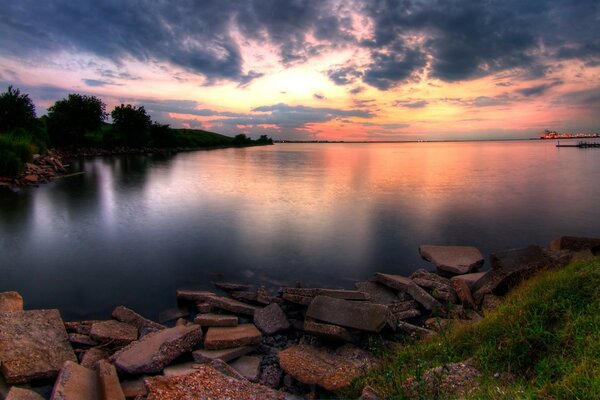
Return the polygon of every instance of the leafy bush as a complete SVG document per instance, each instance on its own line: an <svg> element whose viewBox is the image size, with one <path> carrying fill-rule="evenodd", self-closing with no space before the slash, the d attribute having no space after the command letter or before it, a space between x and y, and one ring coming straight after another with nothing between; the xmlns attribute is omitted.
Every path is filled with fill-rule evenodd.
<svg viewBox="0 0 600 400"><path fill-rule="evenodd" d="M20 90L9 86L6 92L2 93L0 96L0 133L6 133L19 128L26 129L32 128L36 123L36 119L35 106L27 94L21 94Z"/></svg>
<svg viewBox="0 0 600 400"><path fill-rule="evenodd" d="M23 163L30 160L33 154L38 152L39 148L34 144L32 142L31 137L22 131L3 135L0 135L0 175L5 176L13 177L17 175L21 172Z"/></svg>
<svg viewBox="0 0 600 400"><path fill-rule="evenodd" d="M97 97L77 94L69 94L68 98L60 100L48 109L47 127L52 145L73 146L79 146L83 144L86 132L92 132L98 130L107 116L105 111L106 107L104 103Z"/></svg>

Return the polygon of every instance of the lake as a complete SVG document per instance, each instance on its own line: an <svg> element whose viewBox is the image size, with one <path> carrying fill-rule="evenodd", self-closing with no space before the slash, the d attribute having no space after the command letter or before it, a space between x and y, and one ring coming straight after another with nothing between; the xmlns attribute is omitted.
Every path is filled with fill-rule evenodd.
<svg viewBox="0 0 600 400"><path fill-rule="evenodd" d="M474 245L487 256L490 252L533 244L544 245L560 235L600 236L600 149L555 148L555 141L513 141L499 142L337 144L279 144L272 146L190 152L168 157L151 155L97 158L71 162L72 170L86 173L15 193L0 192L0 291L18 290L24 297L27 308L59 308L65 319L106 318L116 305L123 304L155 319L160 311L176 306L176 288L212 289L211 280L246 281L276 289L280 285L303 282L305 286L353 287L353 281L366 280L376 271L405 274L428 264L419 258L418 244Z"/></svg>

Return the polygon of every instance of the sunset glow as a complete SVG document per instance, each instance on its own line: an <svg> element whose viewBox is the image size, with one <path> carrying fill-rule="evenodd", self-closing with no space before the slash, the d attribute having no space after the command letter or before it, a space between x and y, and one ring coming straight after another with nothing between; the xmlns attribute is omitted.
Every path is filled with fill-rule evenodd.
<svg viewBox="0 0 600 400"><path fill-rule="evenodd" d="M317 140L422 140L520 138L537 137L545 129L569 132L600 132L600 26L598 1L563 2L558 0L485 2L411 1L271 1L174 3L93 1L65 1L39 2L31 0L5 3L0 21L0 82L3 88L12 85L31 95L40 116L58 99L74 92L102 97L109 109L124 102L144 106L155 120L178 127L206 129L226 134L270 135L274 139Z"/></svg>

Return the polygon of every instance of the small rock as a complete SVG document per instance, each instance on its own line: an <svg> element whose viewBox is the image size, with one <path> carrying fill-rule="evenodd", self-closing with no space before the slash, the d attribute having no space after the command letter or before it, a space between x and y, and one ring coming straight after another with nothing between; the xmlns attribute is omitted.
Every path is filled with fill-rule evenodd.
<svg viewBox="0 0 600 400"><path fill-rule="evenodd" d="M44 400L44 397L33 391L23 388L16 387L12 387L6 396L5 400Z"/></svg>
<svg viewBox="0 0 600 400"><path fill-rule="evenodd" d="M176 297L179 299L197 303L200 302L207 302L209 298L217 297L217 294L212 292L206 291L184 290L176 290Z"/></svg>
<svg viewBox="0 0 600 400"><path fill-rule="evenodd" d="M261 304L265 305L269 305L270 304L275 303L280 305L284 303L283 299L275 296L272 296L264 286L261 286L257 291L257 297L256 301Z"/></svg>
<svg viewBox="0 0 600 400"><path fill-rule="evenodd" d="M209 314L202 314L195 316L194 323L198 324L203 327L229 327L238 325L238 316L217 314L207 313Z"/></svg>
<svg viewBox="0 0 600 400"><path fill-rule="evenodd" d="M185 375L191 373L196 372L198 364L194 362L184 362L186 363L175 364L165 367L163 371L163 375L168 377L172 376L176 376Z"/></svg>
<svg viewBox="0 0 600 400"><path fill-rule="evenodd" d="M213 306L208 303L204 302L198 302L197 304L196 302L196 307L199 313L211 313L213 310Z"/></svg>
<svg viewBox="0 0 600 400"><path fill-rule="evenodd" d="M117 346L126 345L138 339L138 329L134 326L114 320L110 320L93 324L90 332L90 336L92 339L101 343L108 343Z"/></svg>
<svg viewBox="0 0 600 400"><path fill-rule="evenodd" d="M160 330L165 329L165 326L159 324L144 317L132 310L126 307L122 306L117 306L112 313L112 317L121 322L129 324L135 327L139 330L140 336L143 336L142 331L146 334L152 332Z"/></svg>
<svg viewBox="0 0 600 400"><path fill-rule="evenodd" d="M242 376L252 382L258 382L260 371L260 366L262 358L255 356L242 356L234 361L230 364L232 368L239 372Z"/></svg>
<svg viewBox="0 0 600 400"><path fill-rule="evenodd" d="M252 324L241 324L235 327L210 327L207 332L204 344L205 349L210 350L217 350L237 347L242 346L259 344L262 336L259 330Z"/></svg>
<svg viewBox="0 0 600 400"><path fill-rule="evenodd" d="M419 252L424 259L433 263L442 273L459 274L466 274L482 266L484 262L483 256L477 248L470 246L448 246L422 245L419 248Z"/></svg>
<svg viewBox="0 0 600 400"><path fill-rule="evenodd" d="M95 347L88 350L84 353L80 365L92 370L96 368L97 361L104 360L109 358L109 353L102 349L97 347Z"/></svg>
<svg viewBox="0 0 600 400"><path fill-rule="evenodd" d="M96 365L98 384L100 391L100 399L115 400L125 400L125 396L122 389L115 367L105 360L100 360Z"/></svg>
<svg viewBox="0 0 600 400"><path fill-rule="evenodd" d="M258 310L254 314L254 323L258 329L260 329L263 334L270 335L277 333L277 332L286 330L290 328L290 324L280 306L274 303Z"/></svg>
<svg viewBox="0 0 600 400"><path fill-rule="evenodd" d="M274 389L279 388L283 373L282 369L275 362L274 364L270 364L263 366L259 379L259 383L266 386Z"/></svg>
<svg viewBox="0 0 600 400"><path fill-rule="evenodd" d="M248 291L233 291L229 292L230 296L235 299L244 302L257 302L257 298L258 296L256 292Z"/></svg>
<svg viewBox="0 0 600 400"><path fill-rule="evenodd" d="M8 312L23 311L23 298L18 292L14 291L4 292L0 293L0 312Z"/></svg>
<svg viewBox="0 0 600 400"><path fill-rule="evenodd" d="M71 333L67 336L69 337L69 341L71 344L87 346L96 346L99 344L98 343L87 335L80 334L76 333Z"/></svg>

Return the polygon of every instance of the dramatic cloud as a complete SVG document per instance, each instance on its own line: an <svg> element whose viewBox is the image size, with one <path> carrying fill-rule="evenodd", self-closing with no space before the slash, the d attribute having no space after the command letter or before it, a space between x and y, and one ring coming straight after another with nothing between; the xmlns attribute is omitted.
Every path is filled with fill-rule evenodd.
<svg viewBox="0 0 600 400"><path fill-rule="evenodd" d="M428 105L428 101L424 100L412 101L403 100L399 100L394 102L394 106L401 107L416 109L425 107Z"/></svg>
<svg viewBox="0 0 600 400"><path fill-rule="evenodd" d="M532 96L537 96L543 94L553 87L558 86L564 83L560 81L554 81L556 82L542 84L530 87L517 90L517 92L527 97Z"/></svg>

